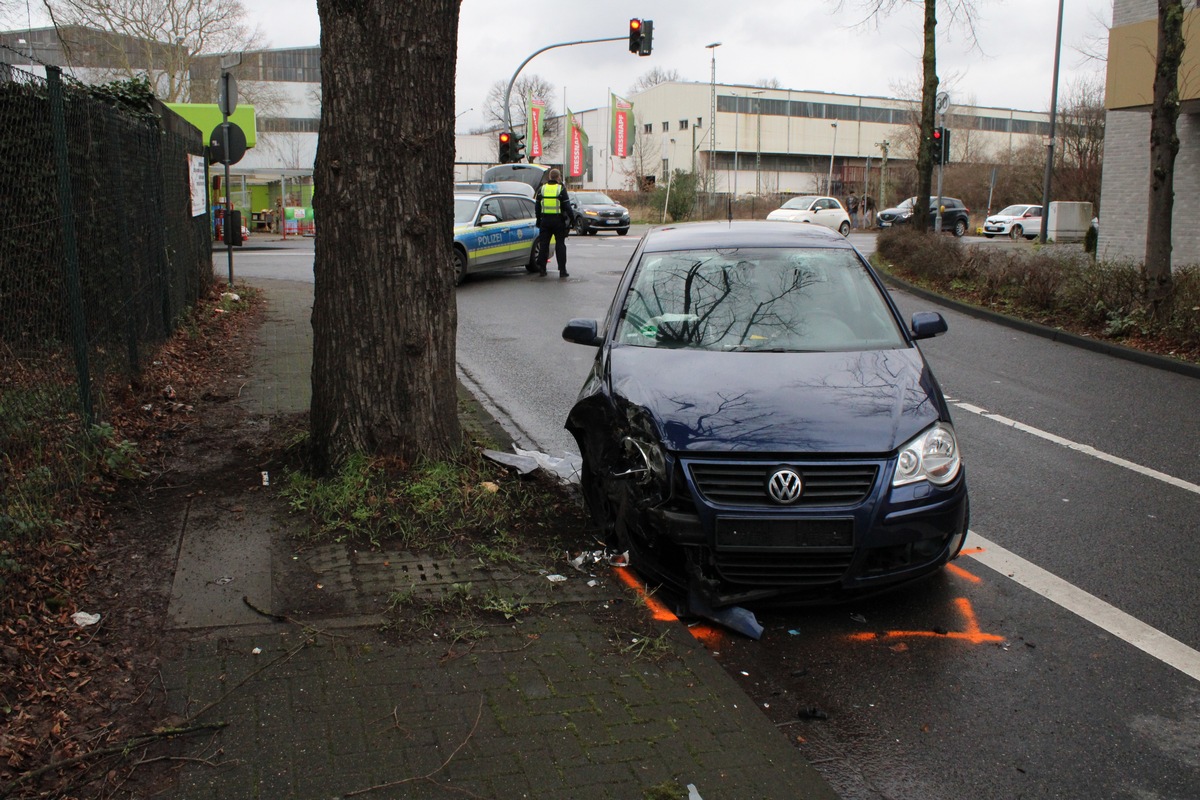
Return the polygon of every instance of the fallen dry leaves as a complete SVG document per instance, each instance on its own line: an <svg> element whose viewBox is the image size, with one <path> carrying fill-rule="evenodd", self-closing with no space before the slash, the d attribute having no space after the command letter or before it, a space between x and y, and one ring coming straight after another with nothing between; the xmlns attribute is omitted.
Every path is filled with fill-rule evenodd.
<svg viewBox="0 0 1200 800"><path fill-rule="evenodd" d="M264 302L257 293L239 288L243 306L238 313L216 313L224 286L218 283L201 303L188 323L150 357L136 382L105 386L110 404L104 419L114 427L117 441L134 441L145 477L132 482L115 475L92 476L78 495L72 493L70 510L59 514L65 521L44 541L28 541L28 537L0 541L0 556L19 565L19 570L4 573L0 591L0 797L119 797L145 744L131 752L82 759L28 781L22 777L51 763L95 753L155 728L164 716L164 694L158 674L165 597L171 578L147 569L140 585L126 571L139 558L138 543L112 525L111 505L127 493L143 490L184 429L196 424L194 408L203 399L216 401L231 376L244 372L253 332L261 320ZM82 628L72 620L73 613L102 610L100 622Z"/></svg>

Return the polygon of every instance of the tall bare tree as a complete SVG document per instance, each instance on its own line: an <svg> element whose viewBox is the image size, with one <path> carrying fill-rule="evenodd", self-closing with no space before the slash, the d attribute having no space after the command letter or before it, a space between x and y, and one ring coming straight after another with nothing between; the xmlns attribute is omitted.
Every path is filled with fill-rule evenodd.
<svg viewBox="0 0 1200 800"><path fill-rule="evenodd" d="M974 30L975 0L858 0L868 10L864 23L875 22L901 8L920 6L923 11L922 92L920 108L920 144L917 153L918 187L914 223L921 231L927 225L930 211L928 201L932 191L933 146L932 133L935 123L935 103L939 85L936 66L937 8L940 2L946 9L948 22L961 24L967 31L972 41L978 42Z"/></svg>
<svg viewBox="0 0 1200 800"><path fill-rule="evenodd" d="M1105 117L1104 97L1105 87L1100 77L1084 77L1069 85L1066 104L1058 115L1057 135L1061 144L1058 149L1058 161L1055 180L1059 187L1058 192L1065 198L1090 202L1098 211L1100 200L1101 164L1103 156Z"/></svg>
<svg viewBox="0 0 1200 800"><path fill-rule="evenodd" d="M450 267L453 212L454 96L459 0L317 0L321 29L322 116L315 174L314 210L320 227L315 250L311 432L315 469L327 473L353 452L365 452L410 462L422 456L444 457L461 446L455 379L456 308Z"/></svg>
<svg viewBox="0 0 1200 800"><path fill-rule="evenodd" d="M145 74L158 97L167 102L191 101L189 71L199 54L251 50L262 46L263 34L259 28L249 26L245 8L241 0L43 0L54 21L67 54L84 47L101 50L99 54L108 65L108 78L130 78ZM96 29L114 35L105 37L90 36L83 29Z"/></svg>
<svg viewBox="0 0 1200 800"><path fill-rule="evenodd" d="M1145 293L1154 315L1159 315L1172 294L1172 217L1174 202L1173 179L1176 159L1180 146L1176 124L1180 113L1179 75L1185 44L1183 32L1184 14L1184 0L1158 0L1158 30L1156 64L1151 115L1150 150L1151 169L1145 261Z"/></svg>
<svg viewBox="0 0 1200 800"><path fill-rule="evenodd" d="M524 125L528 117L528 99L531 95L546 102L543 118L547 125L559 115L554 103L555 89L547 80L535 74L517 77L509 96L509 118L515 126L519 127ZM509 81L502 79L493 83L489 89L483 105L484 118L493 124L494 128L502 127L505 119L504 108L504 97Z"/></svg>
<svg viewBox="0 0 1200 800"><path fill-rule="evenodd" d="M663 83L676 82L680 81L680 75L677 69L666 69L656 66L637 78L629 89L629 94L636 94Z"/></svg>

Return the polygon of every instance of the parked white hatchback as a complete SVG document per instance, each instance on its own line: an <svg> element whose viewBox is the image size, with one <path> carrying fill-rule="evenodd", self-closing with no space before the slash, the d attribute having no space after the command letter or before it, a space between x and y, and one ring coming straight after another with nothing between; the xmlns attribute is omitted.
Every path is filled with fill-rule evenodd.
<svg viewBox="0 0 1200 800"><path fill-rule="evenodd" d="M782 207L768 214L767 220L810 223L822 225L838 232L845 236L849 234L851 227L848 213L836 198L821 196L797 196L786 201Z"/></svg>
<svg viewBox="0 0 1200 800"><path fill-rule="evenodd" d="M1042 223L1042 205L1017 204L1006 207L996 214L987 217L983 227L983 234L987 239L999 235L1006 235L1015 240L1023 238L1032 239L1040 236Z"/></svg>

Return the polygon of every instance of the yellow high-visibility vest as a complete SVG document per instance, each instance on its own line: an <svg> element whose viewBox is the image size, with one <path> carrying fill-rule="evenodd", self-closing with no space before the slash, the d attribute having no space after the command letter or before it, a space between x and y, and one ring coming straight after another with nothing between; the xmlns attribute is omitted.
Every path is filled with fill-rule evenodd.
<svg viewBox="0 0 1200 800"><path fill-rule="evenodd" d="M542 187L540 195L543 215L559 215L561 210L560 196L562 189L561 184L548 184Z"/></svg>

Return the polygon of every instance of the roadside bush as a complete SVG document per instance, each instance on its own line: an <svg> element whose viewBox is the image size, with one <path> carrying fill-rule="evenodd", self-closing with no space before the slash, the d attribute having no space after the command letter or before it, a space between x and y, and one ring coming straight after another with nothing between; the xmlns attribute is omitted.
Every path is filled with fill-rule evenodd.
<svg viewBox="0 0 1200 800"><path fill-rule="evenodd" d="M882 231L877 238L877 252L893 264L899 266L912 276L940 285L959 279L969 279L974 276L967 268L966 255L958 240L948 235L940 235L920 231L910 226L900 226Z"/></svg>
<svg viewBox="0 0 1200 800"><path fill-rule="evenodd" d="M1134 262L1096 262L1081 248L1058 246L1013 249L985 247L962 248L956 240L901 228L879 234L875 260L884 270L943 295L1046 324L1115 340L1136 338L1156 352L1165 352L1196 360L1200 341L1200 264L1175 270L1173 297L1155 319L1144 299L1142 267Z"/></svg>

